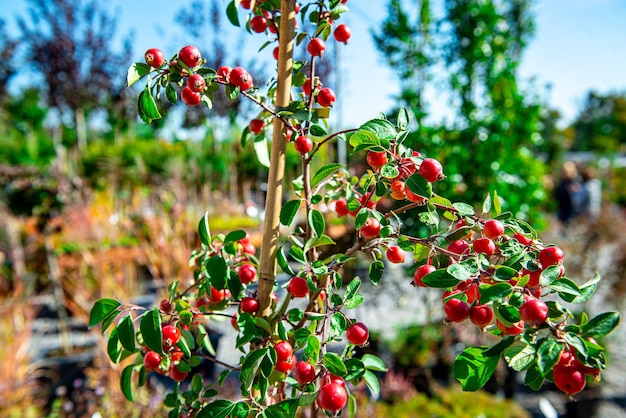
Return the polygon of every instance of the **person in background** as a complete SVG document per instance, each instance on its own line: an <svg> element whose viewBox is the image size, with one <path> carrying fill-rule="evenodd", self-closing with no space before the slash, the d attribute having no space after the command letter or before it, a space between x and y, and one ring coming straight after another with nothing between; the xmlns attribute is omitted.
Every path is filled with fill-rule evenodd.
<svg viewBox="0 0 626 418"><path fill-rule="evenodd" d="M602 188L601 181L598 179L597 172L593 167L585 166L581 171L582 184L586 194L586 199L584 209L584 211L591 221L596 221L599 217L601 213L602 201Z"/></svg>
<svg viewBox="0 0 626 418"><path fill-rule="evenodd" d="M564 224L568 224L572 219L584 212L585 201L587 200L586 191L578 178L578 171L574 162L568 161L563 164L561 172L561 179L555 190L555 197L557 201L558 207L557 215L559 220Z"/></svg>

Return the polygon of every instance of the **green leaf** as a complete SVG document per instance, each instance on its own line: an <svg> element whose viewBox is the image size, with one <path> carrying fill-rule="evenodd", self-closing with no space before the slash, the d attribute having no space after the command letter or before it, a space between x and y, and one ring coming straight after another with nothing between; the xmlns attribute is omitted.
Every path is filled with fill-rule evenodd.
<svg viewBox="0 0 626 418"><path fill-rule="evenodd" d="M111 332L108 339L107 344L107 353L112 362L116 364L121 360L122 356L122 346L119 340L118 336L117 327L115 327Z"/></svg>
<svg viewBox="0 0 626 418"><path fill-rule="evenodd" d="M537 367L541 373L542 377L547 375L559 361L561 352L564 349L563 344L553 339L545 339L539 346L537 350Z"/></svg>
<svg viewBox="0 0 626 418"><path fill-rule="evenodd" d="M298 212L301 204L301 199L295 199L289 201L283 205L280 211L280 215L279 219L281 224L286 226L290 226Z"/></svg>
<svg viewBox="0 0 626 418"><path fill-rule="evenodd" d="M318 137L326 136L327 135L327 131L321 126L316 124L312 124L310 127L309 131L310 135Z"/></svg>
<svg viewBox="0 0 626 418"><path fill-rule="evenodd" d="M606 312L598 315L593 318L581 328L581 336L584 338L600 338L610 333L619 325L620 319L620 314L617 312Z"/></svg>
<svg viewBox="0 0 626 418"><path fill-rule="evenodd" d="M295 417L299 403L299 399L287 399L280 402L269 406L264 412L265 416L268 418L286 418Z"/></svg>
<svg viewBox="0 0 626 418"><path fill-rule="evenodd" d="M486 347L469 347L464 350L457 357L454 362L453 368L456 379L460 382L464 391L475 391L483 387L493 374L498 363L499 356L485 356Z"/></svg>
<svg viewBox="0 0 626 418"><path fill-rule="evenodd" d="M398 131L403 131L407 129L408 128L409 120L409 115L408 110L404 107L402 107L398 113L396 122L396 126Z"/></svg>
<svg viewBox="0 0 626 418"><path fill-rule="evenodd" d="M422 281L426 286L436 288L449 288L454 286L458 284L460 281L450 274L444 269L440 269L432 272L423 277Z"/></svg>
<svg viewBox="0 0 626 418"><path fill-rule="evenodd" d="M231 414L235 406L234 402L227 400L217 400L210 403L204 407L197 413L196 418L228 418Z"/></svg>
<svg viewBox="0 0 626 418"><path fill-rule="evenodd" d="M385 119L376 118L369 121L360 126L358 131L365 130L374 133L376 137L380 139L390 140L394 140L397 132L395 128L392 123Z"/></svg>
<svg viewBox="0 0 626 418"><path fill-rule="evenodd" d="M380 387L379 382L377 377L372 371L368 370L366 370L363 376L363 378L367 386L375 397L379 396L380 391Z"/></svg>
<svg viewBox="0 0 626 418"><path fill-rule="evenodd" d="M517 275L517 270L507 266L506 266L501 265L496 267L495 271L493 276L495 280L502 281L507 281L511 279Z"/></svg>
<svg viewBox="0 0 626 418"><path fill-rule="evenodd" d="M304 354L307 359L312 360L312 363L317 363L321 346L319 339L314 335L310 335L307 340L307 344L304 350Z"/></svg>
<svg viewBox="0 0 626 418"><path fill-rule="evenodd" d="M211 285L218 290L222 290L226 288L226 280L227 268L226 261L220 256L216 255L206 260L206 270L208 277L209 275Z"/></svg>
<svg viewBox="0 0 626 418"><path fill-rule="evenodd" d="M284 246L282 246L277 252L277 260L278 264L284 273L285 273L291 276L295 276L296 274L293 270L289 265L288 261L285 254L284 253Z"/></svg>
<svg viewBox="0 0 626 418"><path fill-rule="evenodd" d="M127 400L132 402L134 401L132 393L131 379L133 370L135 366L132 364L125 367L122 372L120 380L120 384L121 390L123 394Z"/></svg>
<svg viewBox="0 0 626 418"><path fill-rule="evenodd" d="M337 376L344 376L348 373L345 365L341 359L336 353L329 353L324 354L322 360L324 365L329 371L331 373Z"/></svg>
<svg viewBox="0 0 626 418"><path fill-rule="evenodd" d="M136 348L135 343L135 332L132 319L130 315L128 315L121 320L117 328L119 340L121 344L124 348L130 352L135 352Z"/></svg>
<svg viewBox="0 0 626 418"><path fill-rule="evenodd" d="M347 286L345 294L345 298L348 299L354 296L358 291L361 285L361 281L359 277L354 277L349 283Z"/></svg>
<svg viewBox="0 0 626 418"><path fill-rule="evenodd" d="M349 395L348 400L348 406L349 418L354 418L356 415L358 403L355 396L353 395Z"/></svg>
<svg viewBox="0 0 626 418"><path fill-rule="evenodd" d="M138 109L140 117L150 123L152 120L159 119L162 117L158 110L155 100L147 86L140 94L138 100Z"/></svg>
<svg viewBox="0 0 626 418"><path fill-rule="evenodd" d="M225 236L224 240L224 244L226 244L239 241L239 240L244 239L247 235L246 231L242 230L236 230L230 232Z"/></svg>
<svg viewBox="0 0 626 418"><path fill-rule="evenodd" d="M538 391L541 387L543 383L544 379L540 370L537 364L533 364L526 372L525 379L525 385L534 391Z"/></svg>
<svg viewBox="0 0 626 418"><path fill-rule="evenodd" d="M405 185L409 188L409 190L418 195L424 197L428 199L432 196L432 184L426 181L424 177L417 173L415 173L409 177L406 181Z"/></svg>
<svg viewBox="0 0 626 418"><path fill-rule="evenodd" d="M269 349L265 348L250 352L245 358L241 368L240 379L242 383L242 393L247 396L253 383L254 379L263 360L268 354Z"/></svg>
<svg viewBox="0 0 626 418"><path fill-rule="evenodd" d="M386 372L387 370L386 366L380 358L372 354L364 354L361 359L366 369L379 372Z"/></svg>
<svg viewBox="0 0 626 418"><path fill-rule="evenodd" d="M254 141L254 147L258 161L262 166L269 168L270 166L270 160L269 156L268 143L267 139L265 137L260 141Z"/></svg>
<svg viewBox="0 0 626 418"><path fill-rule="evenodd" d="M483 355L489 357L494 356L498 356L515 341L515 336L504 336L499 342L488 348L483 352Z"/></svg>
<svg viewBox="0 0 626 418"><path fill-rule="evenodd" d="M449 265L446 269L447 273L458 281L464 281L472 278L472 274L464 264L454 263Z"/></svg>
<svg viewBox="0 0 626 418"><path fill-rule="evenodd" d="M580 296L575 296L563 293L559 296L564 300L571 303L581 303L587 301L595 292L601 277L596 273L593 278L584 284L579 287L580 292Z"/></svg>
<svg viewBox="0 0 626 418"><path fill-rule="evenodd" d="M482 206L482 213L485 214L489 213L492 204L491 195L489 194L487 194Z"/></svg>
<svg viewBox="0 0 626 418"><path fill-rule="evenodd" d="M343 313L338 313L333 314L331 318L331 330L333 334L337 336L341 336L346 329L347 329L349 325L347 320ZM338 295L334 294L333 297Z"/></svg>
<svg viewBox="0 0 626 418"><path fill-rule="evenodd" d="M359 294L355 294L354 296L349 299L344 300L344 307L347 309L353 309L360 305L364 300L363 296Z"/></svg>
<svg viewBox="0 0 626 418"><path fill-rule="evenodd" d="M512 286L508 283L502 282L483 288L481 285L480 296L480 303L485 304L495 300L499 300L508 296L513 292Z"/></svg>
<svg viewBox="0 0 626 418"><path fill-rule="evenodd" d="M318 210L310 210L308 220L309 224L312 228L315 235L320 237L324 234L325 228L325 221L323 216Z"/></svg>
<svg viewBox="0 0 626 418"><path fill-rule="evenodd" d="M166 87L166 97L169 102L173 104L177 103L177 94L175 88L173 87L173 83L168 83Z"/></svg>
<svg viewBox="0 0 626 418"><path fill-rule="evenodd" d="M336 163L332 163L322 167L316 172L311 181L311 187L315 187L322 181L332 175L343 167L341 164Z"/></svg>
<svg viewBox="0 0 626 418"><path fill-rule="evenodd" d="M497 193L498 192L494 190L493 197L493 205L497 216L498 215L501 213L501 202L499 197Z"/></svg>
<svg viewBox="0 0 626 418"><path fill-rule="evenodd" d="M379 284L382 277L382 274L384 270L384 264L381 260L376 260L371 263L368 269L369 278L374 285L378 285Z"/></svg>
<svg viewBox="0 0 626 418"><path fill-rule="evenodd" d="M323 235L319 237L314 237L307 241L304 248L304 252L308 252L310 249L322 246L330 245L334 245L335 241L327 235Z"/></svg>
<svg viewBox="0 0 626 418"><path fill-rule="evenodd" d="M199 222L198 229L199 238L202 244L209 246L211 242L210 226L209 228L208 218L209 214L206 211Z"/></svg>
<svg viewBox="0 0 626 418"><path fill-rule="evenodd" d="M233 26L239 27L240 26L237 7L235 2L236 1L232 0L228 5L226 9L227 18Z"/></svg>
<svg viewBox="0 0 626 418"><path fill-rule="evenodd" d="M147 312L142 316L140 324L140 330L145 344L149 349L158 353L162 353L162 342L161 319L157 307L152 310Z"/></svg>
<svg viewBox="0 0 626 418"><path fill-rule="evenodd" d="M523 346L514 346L509 348L505 353L505 358L510 367L517 371L522 371L529 367L535 359L536 353L535 349L532 345L528 344Z"/></svg>
<svg viewBox="0 0 626 418"><path fill-rule="evenodd" d="M456 209L457 209L457 215L462 217L465 216L473 216L474 214L474 209L471 205L461 202L456 202L451 205Z"/></svg>
<svg viewBox="0 0 626 418"><path fill-rule="evenodd" d="M127 87L131 86L142 78L150 72L150 67L147 63L137 62L132 64L129 68L127 72Z"/></svg>
<svg viewBox="0 0 626 418"><path fill-rule="evenodd" d="M113 299L108 298L104 298L96 301L90 313L89 324L89 328L91 328L99 323L114 313L121 304L117 301Z"/></svg>

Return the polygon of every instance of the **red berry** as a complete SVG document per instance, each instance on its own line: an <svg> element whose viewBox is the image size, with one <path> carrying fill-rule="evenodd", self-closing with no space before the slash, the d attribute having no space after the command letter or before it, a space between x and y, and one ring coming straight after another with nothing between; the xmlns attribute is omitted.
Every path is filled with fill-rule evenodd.
<svg viewBox="0 0 626 418"><path fill-rule="evenodd" d="M475 253L481 253L486 255L490 256L496 253L497 248L493 240L489 238L478 238L472 243L472 247Z"/></svg>
<svg viewBox="0 0 626 418"><path fill-rule="evenodd" d="M160 307L159 307L162 312L171 312L173 308L173 306L171 302L167 299L162 299L160 303Z"/></svg>
<svg viewBox="0 0 626 418"><path fill-rule="evenodd" d="M297 360L295 355L292 355L291 357L285 360L277 360L277 361L274 367L277 371L284 373L288 373L294 366L295 365Z"/></svg>
<svg viewBox="0 0 626 418"><path fill-rule="evenodd" d="M253 32L260 33L265 32L267 28L267 19L263 16L259 15L255 15L250 21L250 28Z"/></svg>
<svg viewBox="0 0 626 418"><path fill-rule="evenodd" d="M379 221L375 218L370 217L366 219L366 220L359 230L362 237L366 239L372 239L378 237L380 233L381 227Z"/></svg>
<svg viewBox="0 0 626 418"><path fill-rule="evenodd" d="M390 262L398 264L403 263L405 259L405 255L403 250L398 246L390 246L386 252L386 254L387 258Z"/></svg>
<svg viewBox="0 0 626 418"><path fill-rule="evenodd" d="M543 269L530 270L523 268L520 272L521 277L522 276L529 275L529 279L527 285L526 283L526 287L532 288L538 286L540 282L540 277L542 270Z"/></svg>
<svg viewBox="0 0 626 418"><path fill-rule="evenodd" d="M218 303L223 301L226 297L226 291L224 290L218 290L215 288L211 286L210 289L209 301L212 303Z"/></svg>
<svg viewBox="0 0 626 418"><path fill-rule="evenodd" d="M277 361L286 361L292 358L293 354L293 348L291 344L287 341L281 341L276 343L274 347L276 352L277 357Z"/></svg>
<svg viewBox="0 0 626 418"><path fill-rule="evenodd" d="M307 78L305 82L302 86L302 89L305 94L305 95L310 96L311 94L311 79ZM313 91L317 91L321 88L321 84L317 78L315 78L313 84Z"/></svg>
<svg viewBox="0 0 626 418"><path fill-rule="evenodd" d="M366 157L367 163L373 168L377 169L383 166L387 163L387 157L386 152L382 151L369 151Z"/></svg>
<svg viewBox="0 0 626 418"><path fill-rule="evenodd" d="M413 192L407 187L405 190L406 197L409 201L420 204L426 202L427 200L426 198L417 194Z"/></svg>
<svg viewBox="0 0 626 418"><path fill-rule="evenodd" d="M198 74L193 74L191 75L190 75L187 81L187 86L194 92L203 92L206 87L206 81L204 77L202 75Z"/></svg>
<svg viewBox="0 0 626 418"><path fill-rule="evenodd" d="M231 318L230 323L231 321L231 325L235 330L239 330L238 324L237 322L238 318L238 314L235 312Z"/></svg>
<svg viewBox="0 0 626 418"><path fill-rule="evenodd" d="M451 252L460 255L469 253L470 247L470 245L466 242L462 240L456 240L449 244L449 245L447 249Z"/></svg>
<svg viewBox="0 0 626 418"><path fill-rule="evenodd" d="M528 245L532 244L533 241L532 238L526 236L518 232L516 232L515 234L514 232L513 238L515 239L523 245L527 246Z"/></svg>
<svg viewBox="0 0 626 418"><path fill-rule="evenodd" d="M255 314L257 311L259 307L259 303L255 298L251 297L245 297L241 299L240 303L240 307L241 311L247 313L251 314Z"/></svg>
<svg viewBox="0 0 626 418"><path fill-rule="evenodd" d="M369 332L367 326L361 322L356 322L348 327L346 332L346 336L348 340L351 344L358 345L362 345L366 343L369 337Z"/></svg>
<svg viewBox="0 0 626 418"><path fill-rule="evenodd" d="M427 287L422 281L423 277L424 277L430 273L434 272L436 269L436 267L430 264L424 264L416 269L413 280L414 285L421 287Z"/></svg>
<svg viewBox="0 0 626 418"><path fill-rule="evenodd" d="M331 107L334 103L336 101L336 97L334 91L329 88L321 88L317 96L317 102L320 106L325 107Z"/></svg>
<svg viewBox="0 0 626 418"><path fill-rule="evenodd" d="M181 331L175 326L171 325L167 325L162 328L163 347L166 349L169 349L174 346L178 343L181 337Z"/></svg>
<svg viewBox="0 0 626 418"><path fill-rule="evenodd" d="M523 303L519 310L521 320L528 324L532 326L539 326L546 322L548 315L549 311L548 307L545 302L538 299L530 299Z"/></svg>
<svg viewBox="0 0 626 418"><path fill-rule="evenodd" d="M242 92L248 89L252 86L252 77L244 68L240 67L236 67L231 70L229 76L230 82L237 87L239 87Z"/></svg>
<svg viewBox="0 0 626 418"><path fill-rule="evenodd" d="M451 298L445 303L444 307L444 311L447 317L450 321L457 322L461 322L465 320L469 315L469 307L467 303L459 299Z"/></svg>
<svg viewBox="0 0 626 418"><path fill-rule="evenodd" d="M313 365L305 361L301 361L296 363L293 373L293 378L301 384L306 384L311 383L315 379L316 373L315 369Z"/></svg>
<svg viewBox="0 0 626 418"><path fill-rule="evenodd" d="M501 322L497 319L496 318L496 323L497 327L503 334L510 335L517 335L523 332L524 330L524 322L520 321L516 323L511 326L507 326Z"/></svg>
<svg viewBox="0 0 626 418"><path fill-rule="evenodd" d="M251 133L256 134L260 134L263 130L265 123L263 120L259 119L254 119L250 121L249 125L249 129Z"/></svg>
<svg viewBox="0 0 626 418"><path fill-rule="evenodd" d="M545 248L539 252L539 260L541 264L544 269L548 267L548 266L557 265L562 263L564 259L564 254L563 250L555 246Z"/></svg>
<svg viewBox="0 0 626 418"><path fill-rule="evenodd" d="M429 182L434 182L438 180L442 176L443 170L442 166L438 160L431 158L427 158L422 161L419 168L417 172L421 175Z"/></svg>
<svg viewBox="0 0 626 418"><path fill-rule="evenodd" d="M143 361L144 365L148 371L152 371L157 370L160 364L162 359L160 354L156 352L152 351L148 351L144 356L144 360Z"/></svg>
<svg viewBox="0 0 626 418"><path fill-rule="evenodd" d="M182 89L181 94L181 98L184 103L189 106L196 106L201 103L201 94L193 91L191 89L189 86L186 86Z"/></svg>
<svg viewBox="0 0 626 418"><path fill-rule="evenodd" d="M293 277L290 281L287 287L288 292L292 294L295 297L306 297L309 292L309 290L306 279L299 277Z"/></svg>
<svg viewBox="0 0 626 418"><path fill-rule="evenodd" d="M232 73L232 67L228 66L221 66L216 70L216 74L217 76L219 81L225 82L229 82L230 76L231 71Z"/></svg>
<svg viewBox="0 0 626 418"><path fill-rule="evenodd" d="M553 380L555 384L560 390L569 395L572 395L581 392L584 388L586 384L585 375L579 369L574 366L565 366L557 365L553 371Z"/></svg>
<svg viewBox="0 0 626 418"><path fill-rule="evenodd" d="M347 203L345 199L341 199L336 201L335 206L335 210L338 216L344 216L348 214L348 212Z"/></svg>
<svg viewBox="0 0 626 418"><path fill-rule="evenodd" d="M242 8L246 9L250 9L251 5L251 0L241 0L240 3L242 7Z"/></svg>
<svg viewBox="0 0 626 418"><path fill-rule="evenodd" d="M237 272L239 278L242 284L247 284L251 283L256 280L257 272L256 268L251 264L246 263L241 266Z"/></svg>
<svg viewBox="0 0 626 418"><path fill-rule="evenodd" d="M279 54L279 48L277 45L273 50L272 54L275 60L278 60Z"/></svg>
<svg viewBox="0 0 626 418"><path fill-rule="evenodd" d="M337 41L342 43L347 44L351 36L351 32L350 28L346 25L344 24L340 24L335 28L334 33L334 37Z"/></svg>
<svg viewBox="0 0 626 418"><path fill-rule="evenodd" d="M342 409L346 405L348 397L347 392L344 386L338 383L330 383L321 387L321 388L318 394L317 405L322 409L334 413Z"/></svg>
<svg viewBox="0 0 626 418"><path fill-rule="evenodd" d="M155 48L151 48L146 51L144 55L145 60L148 65L154 68L159 67L164 64L165 60L164 53L159 49Z"/></svg>
<svg viewBox="0 0 626 418"><path fill-rule="evenodd" d="M323 40L319 38L312 38L309 43L307 47L307 51L313 56L323 56L324 53L326 48L325 44Z"/></svg>
<svg viewBox="0 0 626 418"><path fill-rule="evenodd" d="M194 46L189 45L184 47L180 50L178 55L180 60L184 62L189 68L194 68L200 63L201 55L200 51Z"/></svg>
<svg viewBox="0 0 626 418"><path fill-rule="evenodd" d="M406 187L405 183L401 180L395 180L390 184L391 196L392 198L398 200L404 200L406 197L406 192L405 194Z"/></svg>
<svg viewBox="0 0 626 418"><path fill-rule="evenodd" d="M492 239L496 239L503 235L504 231L504 226L502 222L495 219L491 219L484 223L483 230L485 236Z"/></svg>
<svg viewBox="0 0 626 418"><path fill-rule="evenodd" d="M306 136L302 135L297 137L294 143L294 147L299 153L303 155L308 153L309 152L310 152L313 147L313 143L311 139Z"/></svg>
<svg viewBox="0 0 626 418"><path fill-rule="evenodd" d="M187 377L188 373L189 372L184 372L179 370L178 365L174 364L172 364L169 370L168 374L171 379L177 381L182 381Z"/></svg>
<svg viewBox="0 0 626 418"><path fill-rule="evenodd" d="M469 315L470 321L478 327L483 328L492 323L494 318L494 314L493 310L490 306L486 305L473 305L470 309Z"/></svg>

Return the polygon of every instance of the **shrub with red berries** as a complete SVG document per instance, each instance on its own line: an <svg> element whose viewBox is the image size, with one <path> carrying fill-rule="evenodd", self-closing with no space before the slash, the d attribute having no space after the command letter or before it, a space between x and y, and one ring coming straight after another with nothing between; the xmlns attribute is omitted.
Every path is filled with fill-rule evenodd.
<svg viewBox="0 0 626 418"><path fill-rule="evenodd" d="M190 254L191 278L172 283L158 306L146 308L103 297L91 309L89 326L101 325L108 337L107 354L115 364L134 354L135 360L123 369L120 388L130 401L134 385L144 383L147 372L161 373L175 382L166 402L172 416L294 416L300 407L336 416L350 403L350 413L359 417L352 388L363 382L375 395L380 391L376 373L387 370L381 359L368 353L357 359L353 348L369 344L369 326L355 318L352 310L368 300L360 288L364 279L380 286L388 263L410 265L416 294L424 287L442 289L441 310L447 324L462 324L492 335L495 341L491 346L467 347L455 359L453 369L464 390L479 390L493 374L502 357L512 369L525 372L525 384L537 391L547 379L569 396L582 391L588 375L598 379L606 366L605 349L596 341L617 327L620 314L610 311L577 320L561 301L576 305L590 299L599 285L599 275L581 283L568 276L565 266L566 254L561 248L543 242L531 226L502 209L498 195L491 192L480 209L437 193L440 182L446 181L445 163L412 149L407 141L410 114L403 108L392 120L380 115L356 128L331 133L325 120L337 99L333 90L325 86L314 66L323 56L328 42L347 43L352 33L340 20L347 8L339 1L304 2L296 13L293 2L282 1L283 10L276 9L277 2L229 2L227 15L235 25L245 21L251 36L269 37L268 44L279 40L278 77L265 94L245 68L225 65L211 70L195 45L182 47L168 62L160 50L153 48L128 70L127 85L147 80L138 98L139 116L147 123L162 117L157 100L163 88L168 101L212 107L212 93L222 88L230 100L247 99L259 106L259 114L243 129L242 144L272 134L272 148L262 245L257 249L243 229L221 234L211 233L209 214L203 215L198 226L199 247ZM216 358L204 321L227 316L237 334L233 349L242 352L238 363L229 365ZM243 395L237 400L222 399L216 389L192 370L204 360L220 362L225 368L217 386L235 371ZM357 175L339 164L320 159L320 149L342 140L369 165ZM339 216L350 228L352 245L344 252L325 253L335 243L328 230L328 217ZM285 153L292 142L301 162L301 173L284 174ZM368 262L367 277L348 276L343 268L357 258ZM312 33L300 31L292 18L297 12L298 20L313 22ZM305 60L289 67L294 52L287 45L302 49ZM429 236L412 234L403 221L409 218ZM275 277L276 265L290 280L280 289ZM328 348L330 343L344 342L347 346L338 354ZM282 190L286 178L294 179L291 190Z"/></svg>

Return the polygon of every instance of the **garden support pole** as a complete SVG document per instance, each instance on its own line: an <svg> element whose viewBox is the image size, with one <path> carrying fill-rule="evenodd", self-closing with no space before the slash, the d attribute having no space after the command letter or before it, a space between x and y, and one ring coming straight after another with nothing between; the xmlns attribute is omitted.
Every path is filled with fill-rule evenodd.
<svg viewBox="0 0 626 418"><path fill-rule="evenodd" d="M259 282L259 289L257 297L259 302L259 316L268 316L270 312L271 295L276 273L276 254L278 246L279 230L279 218L283 194L283 187L286 153L286 127L280 119L275 116L270 156L270 165L268 179L268 187L263 228L263 238L260 253ZM281 17L279 33L279 47L276 100L275 106L277 110L289 105L291 93L295 19L296 19L295 8L296 0L281 0Z"/></svg>

